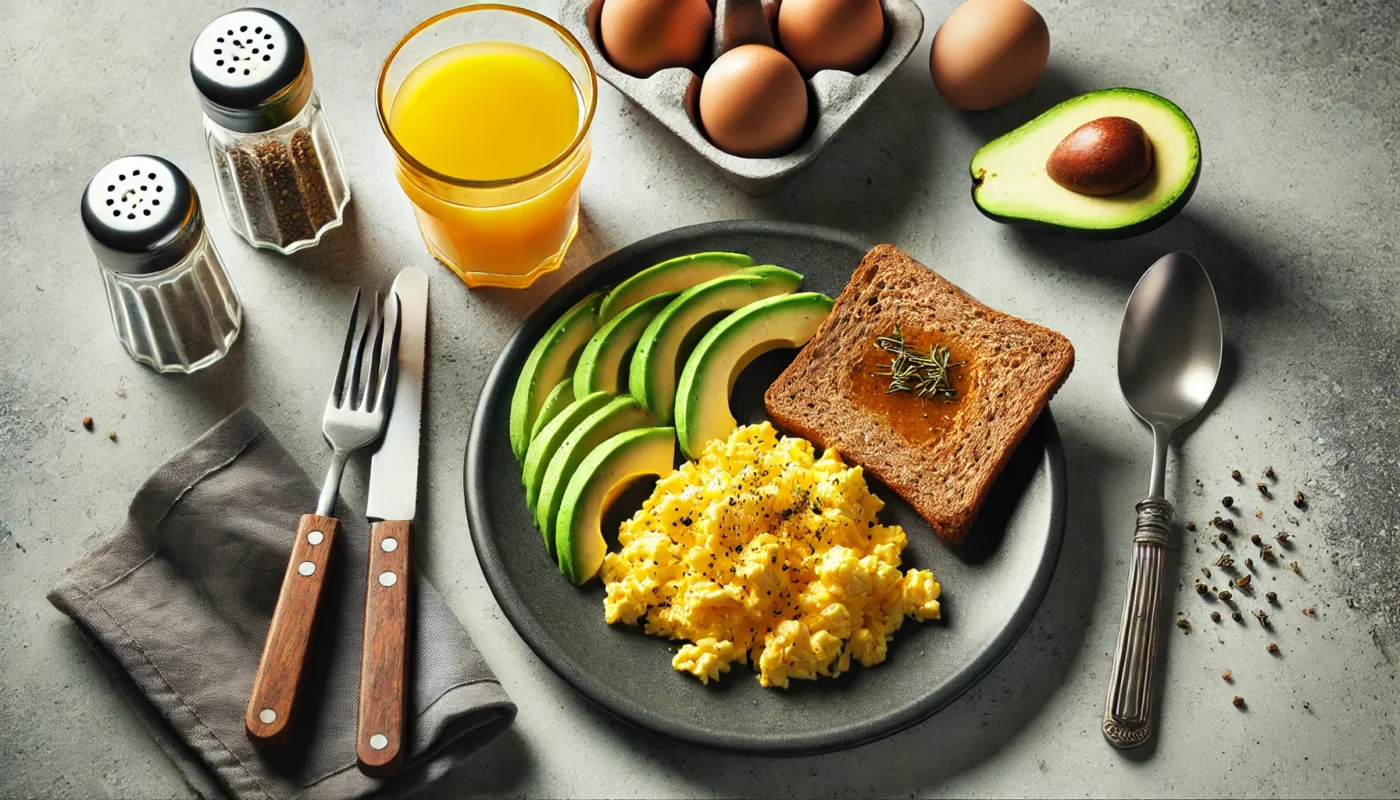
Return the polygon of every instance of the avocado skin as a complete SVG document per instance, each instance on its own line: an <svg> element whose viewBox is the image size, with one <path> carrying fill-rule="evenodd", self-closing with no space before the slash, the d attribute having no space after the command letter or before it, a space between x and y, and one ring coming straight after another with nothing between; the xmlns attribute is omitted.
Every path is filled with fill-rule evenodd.
<svg viewBox="0 0 1400 800"><path fill-rule="evenodd" d="M1125 227L1110 229L1093 229L1069 227L1030 219L1000 216L987 210L977 202L976 192L978 185L975 181L971 188L971 196L976 209L990 220L1028 230L1053 234L1061 237L1085 241L1108 241L1130 238L1147 233L1167 223L1183 209L1192 197L1199 181L1202 167L1198 164L1195 174L1177 201L1150 218Z"/></svg>
<svg viewBox="0 0 1400 800"><path fill-rule="evenodd" d="M1111 229L1077 227L1021 217L1004 216L988 210L978 200L977 191L981 183L973 176L970 194L974 205L982 215L993 221L1027 230L1047 233L1066 238L1084 241L1106 241L1130 238L1147 233L1167 223L1183 209L1192 197L1198 184L1204 160L1204 150L1197 133L1195 139L1197 159L1195 169L1186 187L1175 201L1152 216L1134 223ZM1122 87L1088 92L1066 99L1004 135L1008 135L1041 119L1061 108L1089 95L1108 95L1125 92L1153 98L1170 106L1195 132L1195 125L1181 108L1168 99L1149 91ZM982 151L1002 137L997 137L974 153L971 163L975 163ZM975 174L970 166L969 174Z"/></svg>

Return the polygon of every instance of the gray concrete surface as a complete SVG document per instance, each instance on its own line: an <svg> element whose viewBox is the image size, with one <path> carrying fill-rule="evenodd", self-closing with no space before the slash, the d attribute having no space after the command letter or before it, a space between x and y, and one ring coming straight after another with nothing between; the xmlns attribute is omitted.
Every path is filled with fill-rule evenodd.
<svg viewBox="0 0 1400 800"><path fill-rule="evenodd" d="M443 4L406 0L382 3L276 2L310 39L322 96L339 134L355 193L349 224L317 249L286 259L250 250L228 231L216 206L209 221L248 308L246 332L227 361L195 377L161 377L130 361L115 342L76 210L84 180L106 159L129 152L163 153L188 170L207 200L213 193L185 61L188 43L217 7L180 1L15 3L0 3L0 194L0 575L0 797L177 797L189 794L65 619L43 600L63 569L117 521L145 475L208 426L243 403L259 411L310 471L325 457L316 422L344 311L355 284L386 281L404 263L432 266L435 284L421 566L438 585L522 709L513 731L432 796L951 796L1394 796L1400 789L1400 578L1400 406L1400 302L1400 4L1390 2L1039 0L1054 39L1049 73L1030 96L986 115L956 114L935 95L926 70L928 43L953 0L924 1L929 29L913 58L810 171L766 199L748 199L611 89L602 88L581 233L564 270L527 292L467 291L425 255L372 114L377 65L398 34ZM904 247L993 305L1063 330L1078 347L1078 367L1054 403L1072 471L1067 541L1053 586L1026 636L988 678L944 712L906 733L847 753L784 762L720 755L644 738L591 708L532 655L494 605L469 543L461 491L461 458L476 397L491 362L518 320L570 274L617 247L675 226L741 216L820 222ZM1196 252L1219 286L1229 347L1223 392L1212 413L1175 447L1170 483L1183 521L1209 519L1223 493L1241 497L1246 531L1290 530L1302 575L1267 567L1260 579L1281 598L1272 634L1252 622L1213 624L1190 582L1215 551L1206 531L1180 533L1171 602L1194 626L1166 636L1163 727L1154 748L1128 756L1109 749L1097 732L1126 570L1133 504L1145 488L1149 439L1118 399L1113 356L1121 306L1142 269L1175 248ZM1083 244L1019 233L981 218L968 200L967 160L981 143L1078 91L1122 85L1152 89L1180 103L1200 129L1206 163L1197 195L1183 215L1159 231L1125 243ZM1256 477L1267 464L1277 469L1281 497L1301 488L1312 502L1306 514L1231 485L1231 467ZM364 466L350 470L351 497L364 487Z"/></svg>

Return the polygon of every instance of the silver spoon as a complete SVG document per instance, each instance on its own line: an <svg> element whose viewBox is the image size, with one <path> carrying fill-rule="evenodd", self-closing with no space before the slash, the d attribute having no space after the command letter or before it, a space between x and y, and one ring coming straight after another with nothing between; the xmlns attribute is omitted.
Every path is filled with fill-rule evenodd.
<svg viewBox="0 0 1400 800"><path fill-rule="evenodd" d="M1220 367L1223 341L1220 316L1213 286L1203 266L1192 255L1178 252L1162 257L1140 279L1127 304L1120 332L1118 362L1119 384L1128 406L1153 430L1154 454L1148 497L1136 506L1138 513L1128 591L1123 610L1103 725L1104 735L1114 747L1127 748L1143 744L1152 734L1155 722L1153 677L1158 633L1163 564L1173 507L1164 495L1168 442L1176 429L1203 409L1215 388Z"/></svg>

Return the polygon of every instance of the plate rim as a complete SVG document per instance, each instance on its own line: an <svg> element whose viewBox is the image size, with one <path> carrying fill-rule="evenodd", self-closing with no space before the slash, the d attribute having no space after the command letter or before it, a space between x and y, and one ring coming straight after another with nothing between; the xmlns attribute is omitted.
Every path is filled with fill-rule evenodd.
<svg viewBox="0 0 1400 800"><path fill-rule="evenodd" d="M719 751L745 755L789 757L820 754L852 748L886 738L921 723L952 703L987 676L1024 635L1051 586L1062 548L1067 518L1067 476L1063 443L1049 404L1034 425L1048 425L1045 446L1050 488L1050 524L1045 551L1035 569L1027 593L990 645L947 681L944 688L884 716L832 731L793 734L780 741L756 741L744 734L722 736L687 726L651 711L645 705L611 690L569 659L557 658L550 648L536 643L554 638L537 625L514 587L498 586L505 562L481 531L492 529L482 498L487 498L485 460L486 406L500 403L507 354L520 345L527 332L543 326L567 308L570 299L591 289L616 264L672 242L714 233L778 234L819 239L868 251L874 246L854 235L820 225L764 220L730 220L679 227L638 240L599 259L552 292L536 309L521 321L495 359L476 401L464 458L463 486L470 538L482 573L495 601L524 643L559 677L598 709L640 730L677 741Z"/></svg>

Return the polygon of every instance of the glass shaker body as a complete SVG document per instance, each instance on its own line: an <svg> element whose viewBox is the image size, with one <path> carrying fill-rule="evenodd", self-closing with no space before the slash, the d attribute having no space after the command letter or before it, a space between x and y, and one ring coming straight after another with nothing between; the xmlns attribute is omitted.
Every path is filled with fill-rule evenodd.
<svg viewBox="0 0 1400 800"><path fill-rule="evenodd" d="M198 194L184 173L167 160L155 156L141 155L122 157L100 169L89 183L82 200L81 215L92 250L97 257L115 333L131 357L157 371L188 373L207 367L225 356L241 332L242 304L206 228Z"/></svg>
<svg viewBox="0 0 1400 800"><path fill-rule="evenodd" d="M205 114L204 128L223 210L230 227L251 244L286 254L318 244L323 234L341 225L350 193L335 140L318 98L313 91L305 106L292 120L272 130L248 133L227 129Z"/></svg>
<svg viewBox="0 0 1400 800"><path fill-rule="evenodd" d="M326 232L341 225L350 194L338 148L314 87L309 52L298 30L279 14L263 9L246 7L215 18L197 37L190 55L191 74L202 104L205 134L222 205L231 227L252 245L286 254L317 244Z"/></svg>

